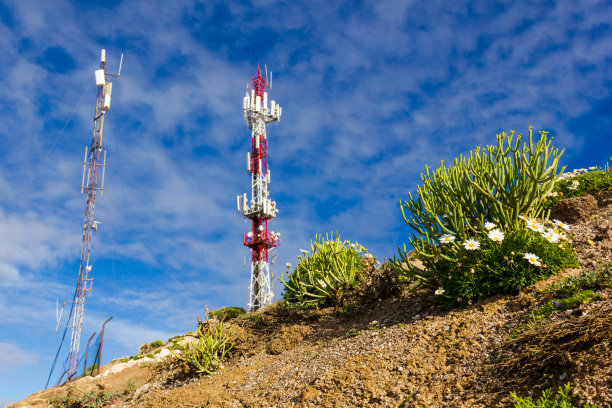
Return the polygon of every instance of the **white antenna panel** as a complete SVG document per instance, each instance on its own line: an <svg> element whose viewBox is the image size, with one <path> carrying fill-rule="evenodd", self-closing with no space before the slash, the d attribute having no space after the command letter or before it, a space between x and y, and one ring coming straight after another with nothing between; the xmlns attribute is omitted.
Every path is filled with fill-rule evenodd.
<svg viewBox="0 0 612 408"><path fill-rule="evenodd" d="M246 97L243 97L243 110L246 110L247 109L248 101L248 96L244 96Z"/></svg>
<svg viewBox="0 0 612 408"><path fill-rule="evenodd" d="M255 104L255 92L253 88L251 91L251 105L252 103L251 107L256 107L254 106Z"/></svg>
<svg viewBox="0 0 612 408"><path fill-rule="evenodd" d="M268 108L268 96L267 92L264 92L263 99L263 106L264 110L267 110Z"/></svg>
<svg viewBox="0 0 612 408"><path fill-rule="evenodd" d="M256 149L259 149L260 147L260 140L258 134L255 138L255 143Z"/></svg>
<svg viewBox="0 0 612 408"><path fill-rule="evenodd" d="M95 77L96 83L98 87L104 86L106 82L105 79L104 70L102 69L100 69L95 71Z"/></svg>
<svg viewBox="0 0 612 408"><path fill-rule="evenodd" d="M106 93L104 97L104 110L109 110L110 108L111 99L111 95L110 93Z"/></svg>
<svg viewBox="0 0 612 408"><path fill-rule="evenodd" d="M271 114L274 116L276 106L276 102L273 100L271 100Z"/></svg>
<svg viewBox="0 0 612 408"><path fill-rule="evenodd" d="M101 62L104 62L102 63L106 62L105 51L105 49L102 49L101 52Z"/></svg>
<svg viewBox="0 0 612 408"><path fill-rule="evenodd" d="M237 210L240 211L240 202L241 196L239 195L237 195Z"/></svg>
<svg viewBox="0 0 612 408"><path fill-rule="evenodd" d="M250 152L247 152L247 171L251 172L251 161Z"/></svg>

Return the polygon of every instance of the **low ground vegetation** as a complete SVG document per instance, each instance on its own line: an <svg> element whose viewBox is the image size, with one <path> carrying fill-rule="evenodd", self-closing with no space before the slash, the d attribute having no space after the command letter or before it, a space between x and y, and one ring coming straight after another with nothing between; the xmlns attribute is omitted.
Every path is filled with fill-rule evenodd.
<svg viewBox="0 0 612 408"><path fill-rule="evenodd" d="M101 408L106 406L118 397L114 393L105 391L101 389L96 391L87 392L80 396L67 395L59 396L50 399L49 402L51 408Z"/></svg>
<svg viewBox="0 0 612 408"><path fill-rule="evenodd" d="M192 402L201 406L269 406L354 406L437 406L480 407L513 405L517 408L574 407L593 408L592 399L605 408L612 395L609 385L597 375L610 370L612 330L612 263L586 268L582 233L562 219L547 219L560 200L612 190L610 166L564 173L557 165L562 152L553 148L544 131L534 144L531 128L528 142L520 145L521 136L498 134L498 145L475 149L468 157L459 156L450 167L443 165L433 173L427 167L416 197L400 203L403 217L415 231L409 240L415 251L400 250L398 259L379 263L359 243L341 240L337 233L314 237L309 251L303 251L295 268L288 264L283 301L251 314L240 308L222 308L206 314L206 322L200 322L192 343L180 335L168 340L176 360L168 366L173 376L160 372L164 396L135 392L135 384L124 383L135 395L128 406L184 406L181 387L198 396ZM602 204L603 214L612 213L610 204ZM216 397L221 386L225 391L224 398ZM612 231L601 243L612 242ZM579 245L573 245L576 234L581 236ZM234 368L220 371L224 363Z"/></svg>
<svg viewBox="0 0 612 408"><path fill-rule="evenodd" d="M349 292L362 281L364 265L363 257L367 255L367 249L355 242L343 241L338 234L329 233L324 237L317 235L310 245L310 251L302 250L303 254L298 257L299 261L295 268L287 263L287 280L281 279L285 289L284 300L290 305L294 305L301 308L333 306L336 310L343 305Z"/></svg>
<svg viewBox="0 0 612 408"><path fill-rule="evenodd" d="M233 348L234 344L230 341L232 333L232 329L224 330L224 325L222 321L210 321L206 316L206 322L200 322L196 336L196 340L192 342L187 342L178 338L177 343L180 349L176 351L170 349L171 352L177 359L188 363L188 367L196 373L211 374L221 368L221 364L227 353Z"/></svg>
<svg viewBox="0 0 612 408"><path fill-rule="evenodd" d="M540 398L535 401L529 396L522 398L518 397L515 392L511 394L515 402L514 408L578 408L579 406L575 405L577 398L572 393L572 388L570 383L566 383L564 387L559 387L557 394L553 399L553 394L552 389L545 390ZM582 408L597 408L594 404L586 403L580 406Z"/></svg>

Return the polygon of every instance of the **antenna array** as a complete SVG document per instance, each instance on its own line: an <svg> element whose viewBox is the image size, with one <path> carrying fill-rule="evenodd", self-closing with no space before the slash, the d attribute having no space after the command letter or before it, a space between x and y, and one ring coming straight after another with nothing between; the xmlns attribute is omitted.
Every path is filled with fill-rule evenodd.
<svg viewBox="0 0 612 408"><path fill-rule="evenodd" d="M100 222L94 220L94 209L98 190L103 195L106 151L102 154L103 131L104 119L106 113L110 108L112 88L112 83L107 80L108 76L120 77L123 56L122 54L118 74L111 74L107 72L105 50L102 48L100 67L95 73L95 80L98 88L96 105L94 117L94 128L91 146L85 148L85 154L81 187L81 195L85 190L87 194L83 231L82 245L78 280L73 303L72 323L67 327L72 328L71 342L68 361L67 380L71 380L77 373L80 339L86 294L91 294L93 279L88 276L92 268L89 264L91 246L93 232L97 231Z"/></svg>
<svg viewBox="0 0 612 408"><path fill-rule="evenodd" d="M243 109L248 128L251 132L251 152L247 152L247 170L251 175L252 188L250 202L246 193L237 196L237 208L246 218L251 220L251 231L243 235L243 244L250 248L252 254L251 265L251 275L249 289L249 310L254 311L265 305L270 304L273 297L270 275L269 250L277 246L281 234L268 230L268 221L276 217L279 210L276 207L276 202L269 199L268 186L271 180L267 160L267 151L268 143L266 133L266 124L279 120L283 109L272 99L268 107L268 95L265 89L267 82L262 76L258 66L257 74L252 81L252 89L247 91L243 101Z"/></svg>

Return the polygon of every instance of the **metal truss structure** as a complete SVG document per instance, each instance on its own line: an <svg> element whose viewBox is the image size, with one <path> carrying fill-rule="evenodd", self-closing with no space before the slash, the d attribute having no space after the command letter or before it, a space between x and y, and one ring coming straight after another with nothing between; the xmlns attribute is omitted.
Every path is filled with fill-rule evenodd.
<svg viewBox="0 0 612 408"><path fill-rule="evenodd" d="M252 90L248 90L243 100L243 109L248 128L251 132L251 152L247 152L247 170L251 175L251 198L248 202L246 193L237 197L237 207L244 217L251 220L251 231L243 235L243 244L251 249L251 275L249 289L249 310L254 311L272 302L273 295L271 284L269 252L272 248L276 247L279 241L280 234L268 230L269 220L275 218L277 213L276 202L270 200L268 188L271 180L267 160L267 154L268 142L266 132L266 125L279 120L283 109L272 99L268 107L268 94L265 89L267 81L262 77L259 67L252 81Z"/></svg>
<svg viewBox="0 0 612 408"><path fill-rule="evenodd" d="M105 51L104 48L101 52L101 59L100 68L94 72L97 86L97 97L94 118L94 128L91 146L85 148L81 189L81 195L86 190L87 196L84 221L81 253L78 280L73 302L73 310L71 323L68 327L72 329L71 340L66 377L68 381L74 379L78 369L79 349L86 294L91 293L93 281L89 276L92 268L89 263L93 232L97 231L100 222L94 220L94 209L98 190L103 196L106 151L102 154L103 129L105 114L110 108L112 83L106 80L108 76L120 76L121 62L118 74L109 74L106 70L106 62Z"/></svg>

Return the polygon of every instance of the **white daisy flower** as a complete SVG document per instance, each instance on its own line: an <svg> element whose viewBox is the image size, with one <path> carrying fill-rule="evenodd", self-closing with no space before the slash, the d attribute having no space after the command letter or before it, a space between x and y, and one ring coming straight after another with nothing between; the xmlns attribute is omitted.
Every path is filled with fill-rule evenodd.
<svg viewBox="0 0 612 408"><path fill-rule="evenodd" d="M446 291L441 287L439 288L435 291L435 295L441 295Z"/></svg>
<svg viewBox="0 0 612 408"><path fill-rule="evenodd" d="M523 257L523 258L527 260L533 265L537 266L541 266L540 258L534 254L530 253L525 253Z"/></svg>
<svg viewBox="0 0 612 408"><path fill-rule="evenodd" d="M576 180L574 180L573 182L572 180L572 184L567 188L571 190L576 190L578 188L579 184L580 183Z"/></svg>
<svg viewBox="0 0 612 408"><path fill-rule="evenodd" d="M496 224L495 224L491 222L486 222L484 225L485 229L488 231L489 231L496 227Z"/></svg>
<svg viewBox="0 0 612 408"><path fill-rule="evenodd" d="M309 252L307 250L301 249L300 250L303 254L307 254Z"/></svg>
<svg viewBox="0 0 612 408"><path fill-rule="evenodd" d="M456 237L452 235L448 234L447 234L440 236L440 242L443 243L451 243L455 241Z"/></svg>
<svg viewBox="0 0 612 408"><path fill-rule="evenodd" d="M502 242L504 238L504 235L502 231L498 229L492 229L488 234L489 239L496 242Z"/></svg>
<svg viewBox="0 0 612 408"><path fill-rule="evenodd" d="M292 266L292 264L290 263L286 263L286 267L289 268L293 267Z"/></svg>
<svg viewBox="0 0 612 408"><path fill-rule="evenodd" d="M556 197L558 196L558 192L554 191L550 193L547 195L550 197Z"/></svg>
<svg viewBox="0 0 612 408"><path fill-rule="evenodd" d="M324 288L328 285L322 280L318 280L319 285L323 288Z"/></svg>
<svg viewBox="0 0 612 408"><path fill-rule="evenodd" d="M558 234L551 230L547 230L546 232L541 235L549 242L553 243L557 243L559 240L559 234Z"/></svg>
<svg viewBox="0 0 612 408"><path fill-rule="evenodd" d="M597 166L592 166L588 168L590 169L589 170L593 171L597 169Z"/></svg>
<svg viewBox="0 0 612 408"><path fill-rule="evenodd" d="M480 244L477 240L469 239L464 242L463 245L467 250L475 250L480 249Z"/></svg>
<svg viewBox="0 0 612 408"><path fill-rule="evenodd" d="M529 218L526 219L527 228L531 229L533 231L537 232L541 232L543 231L543 227L537 220Z"/></svg>
<svg viewBox="0 0 612 408"><path fill-rule="evenodd" d="M559 227L566 231L569 231L570 229L570 227L566 224L556 219L554 220L553 221L554 225Z"/></svg>

